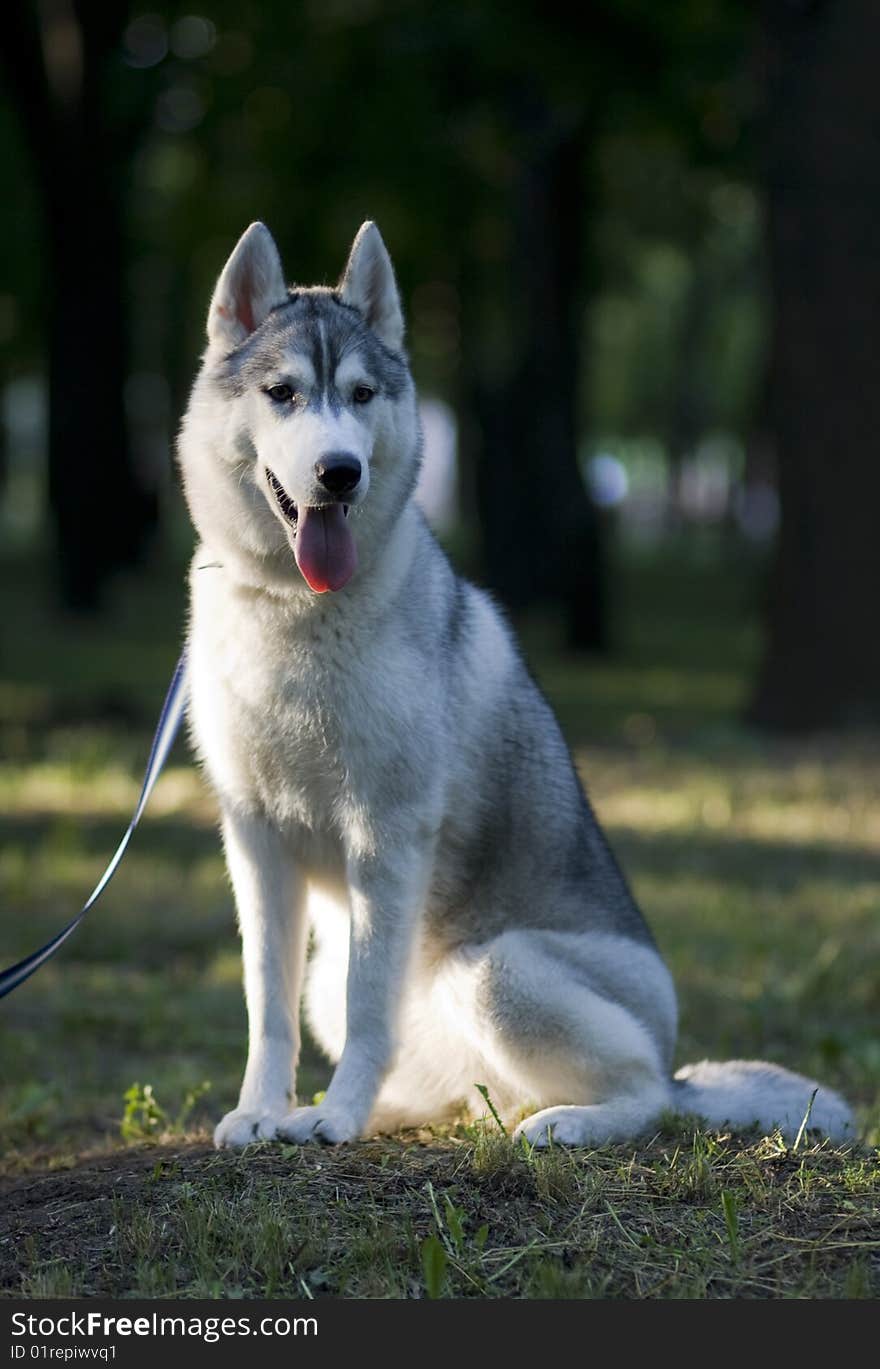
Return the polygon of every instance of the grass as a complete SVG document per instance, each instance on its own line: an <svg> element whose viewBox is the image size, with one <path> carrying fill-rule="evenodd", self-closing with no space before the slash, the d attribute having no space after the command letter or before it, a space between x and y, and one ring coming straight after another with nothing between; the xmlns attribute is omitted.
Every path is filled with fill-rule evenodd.
<svg viewBox="0 0 880 1369"><path fill-rule="evenodd" d="M211 800L180 744L111 889L60 955L0 1007L0 1291L7 1296L531 1297L876 1297L880 1291L880 1041L876 1028L880 1006L880 738L770 742L738 724L757 647L750 567L677 554L658 561L627 559L618 576L619 653L607 661L574 661L555 652L551 617L525 625L526 651L574 746L595 805L673 969L682 1001L679 1060L756 1054L814 1073L849 1096L858 1110L862 1142L836 1151L807 1134L795 1151L775 1139L707 1134L672 1118L637 1146L528 1154L488 1122L317 1151L265 1145L236 1156L210 1150L210 1126L235 1100L246 1043L238 948ZM176 654L184 607L181 568L164 568L120 588L111 615L96 625L59 622L46 610L34 570L18 564L3 568L0 608L16 650L0 664L0 962L8 963L42 942L73 913L103 868L132 810L155 716ZM327 1086L327 1064L309 1047L301 1076L305 1097Z"/></svg>
<svg viewBox="0 0 880 1369"><path fill-rule="evenodd" d="M345 1146L331 1153L262 1144L240 1154L214 1153L203 1141L169 1142L83 1160L63 1171L36 1171L7 1194L4 1224L18 1232L18 1250L5 1261L16 1275L15 1291L31 1296L325 1297L876 1297L877 1177L873 1163L811 1145L794 1154L772 1138L748 1143L672 1129L635 1149L617 1147L582 1155L563 1151L524 1153L496 1136L487 1147L469 1128Z"/></svg>

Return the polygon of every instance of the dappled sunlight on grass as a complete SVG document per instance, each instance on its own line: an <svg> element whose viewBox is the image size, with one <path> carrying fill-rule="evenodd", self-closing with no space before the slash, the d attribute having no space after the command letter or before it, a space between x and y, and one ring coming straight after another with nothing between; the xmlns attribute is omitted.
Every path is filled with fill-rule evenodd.
<svg viewBox="0 0 880 1369"><path fill-rule="evenodd" d="M32 816L73 815L81 819L117 814L126 826L138 800L142 779L128 770L99 759L88 769L62 761L0 766L0 807L21 817ZM157 782L143 821L185 813L188 822L216 824L217 814L215 801L194 767L178 765L165 770Z"/></svg>
<svg viewBox="0 0 880 1369"><path fill-rule="evenodd" d="M744 759L721 751L713 760L703 752L696 755L643 752L624 761L582 748L578 753L579 767L604 823L645 833L681 833L706 831L775 842L858 847L880 854L880 751L869 766L854 742L848 744L853 758L838 757L832 765L789 760L788 747L774 748L767 742L760 762L752 757L747 746Z"/></svg>

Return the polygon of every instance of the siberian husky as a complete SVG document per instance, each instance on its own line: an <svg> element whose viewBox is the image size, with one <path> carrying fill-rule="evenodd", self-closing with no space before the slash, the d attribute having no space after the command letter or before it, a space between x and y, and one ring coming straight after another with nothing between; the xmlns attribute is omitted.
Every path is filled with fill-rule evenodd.
<svg viewBox="0 0 880 1369"><path fill-rule="evenodd" d="M596 821L553 713L524 666L509 629L488 595L455 574L412 499L422 451L416 395L404 351L404 323L392 266L378 229L368 221L357 234L339 287L287 288L275 242L260 222L245 231L216 284L207 321L208 344L178 442L186 497L200 541L191 569L190 732L220 804L225 850L242 936L250 1047L238 1104L215 1128L217 1147L243 1146L257 1139L336 1143L373 1133L486 1111L478 1083L529 1143L594 1146L636 1138L669 1109L702 1116L710 1124L798 1130L817 1084L774 1065L752 1061L690 1064L672 1075L678 1011L671 977ZM336 1067L322 1102L295 1105L302 998L309 1027ZM809 1122L837 1141L853 1135L851 1112L835 1092L819 1087Z"/></svg>

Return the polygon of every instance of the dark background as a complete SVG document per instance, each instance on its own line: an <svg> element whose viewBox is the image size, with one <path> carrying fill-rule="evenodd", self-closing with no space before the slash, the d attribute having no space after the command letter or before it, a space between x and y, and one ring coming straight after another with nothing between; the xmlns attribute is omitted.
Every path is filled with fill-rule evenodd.
<svg viewBox="0 0 880 1369"><path fill-rule="evenodd" d="M863 728L880 717L880 649L875 600L879 581L876 337L880 328L880 8L871 0L666 0L610 0L582 5L491 0L436 4L407 0L213 1L200 7L10 0L4 11L0 327L3 558L33 597L82 617L118 611L120 570L151 578L180 562L189 538L172 464L173 437L197 360L210 287L243 227L258 216L272 227L292 280L335 281L361 219L375 217L391 250L405 297L416 378L458 451L458 512L443 528L461 565L496 591L518 619L544 614L570 649L614 653L626 639L625 563L638 556L713 568L742 586L733 612L761 617L744 714L761 727L791 731Z"/></svg>

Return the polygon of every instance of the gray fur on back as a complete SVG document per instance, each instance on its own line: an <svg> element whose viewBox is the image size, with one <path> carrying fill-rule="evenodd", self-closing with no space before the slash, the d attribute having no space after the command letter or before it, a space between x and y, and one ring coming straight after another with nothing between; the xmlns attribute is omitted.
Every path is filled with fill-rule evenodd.
<svg viewBox="0 0 880 1369"><path fill-rule="evenodd" d="M458 774L438 838L436 866L428 906L432 929L440 937L465 941L489 939L508 926L538 927L565 931L586 927L619 933L653 945L653 937L630 892L592 810L553 711L533 681L506 626L504 632L509 652L505 689L480 721L463 772ZM460 661L479 654L479 620L474 611L478 602L489 603L488 596L450 571L452 583L429 638L424 620L412 624L434 669L447 670L453 699ZM426 529L431 559L443 556Z"/></svg>

